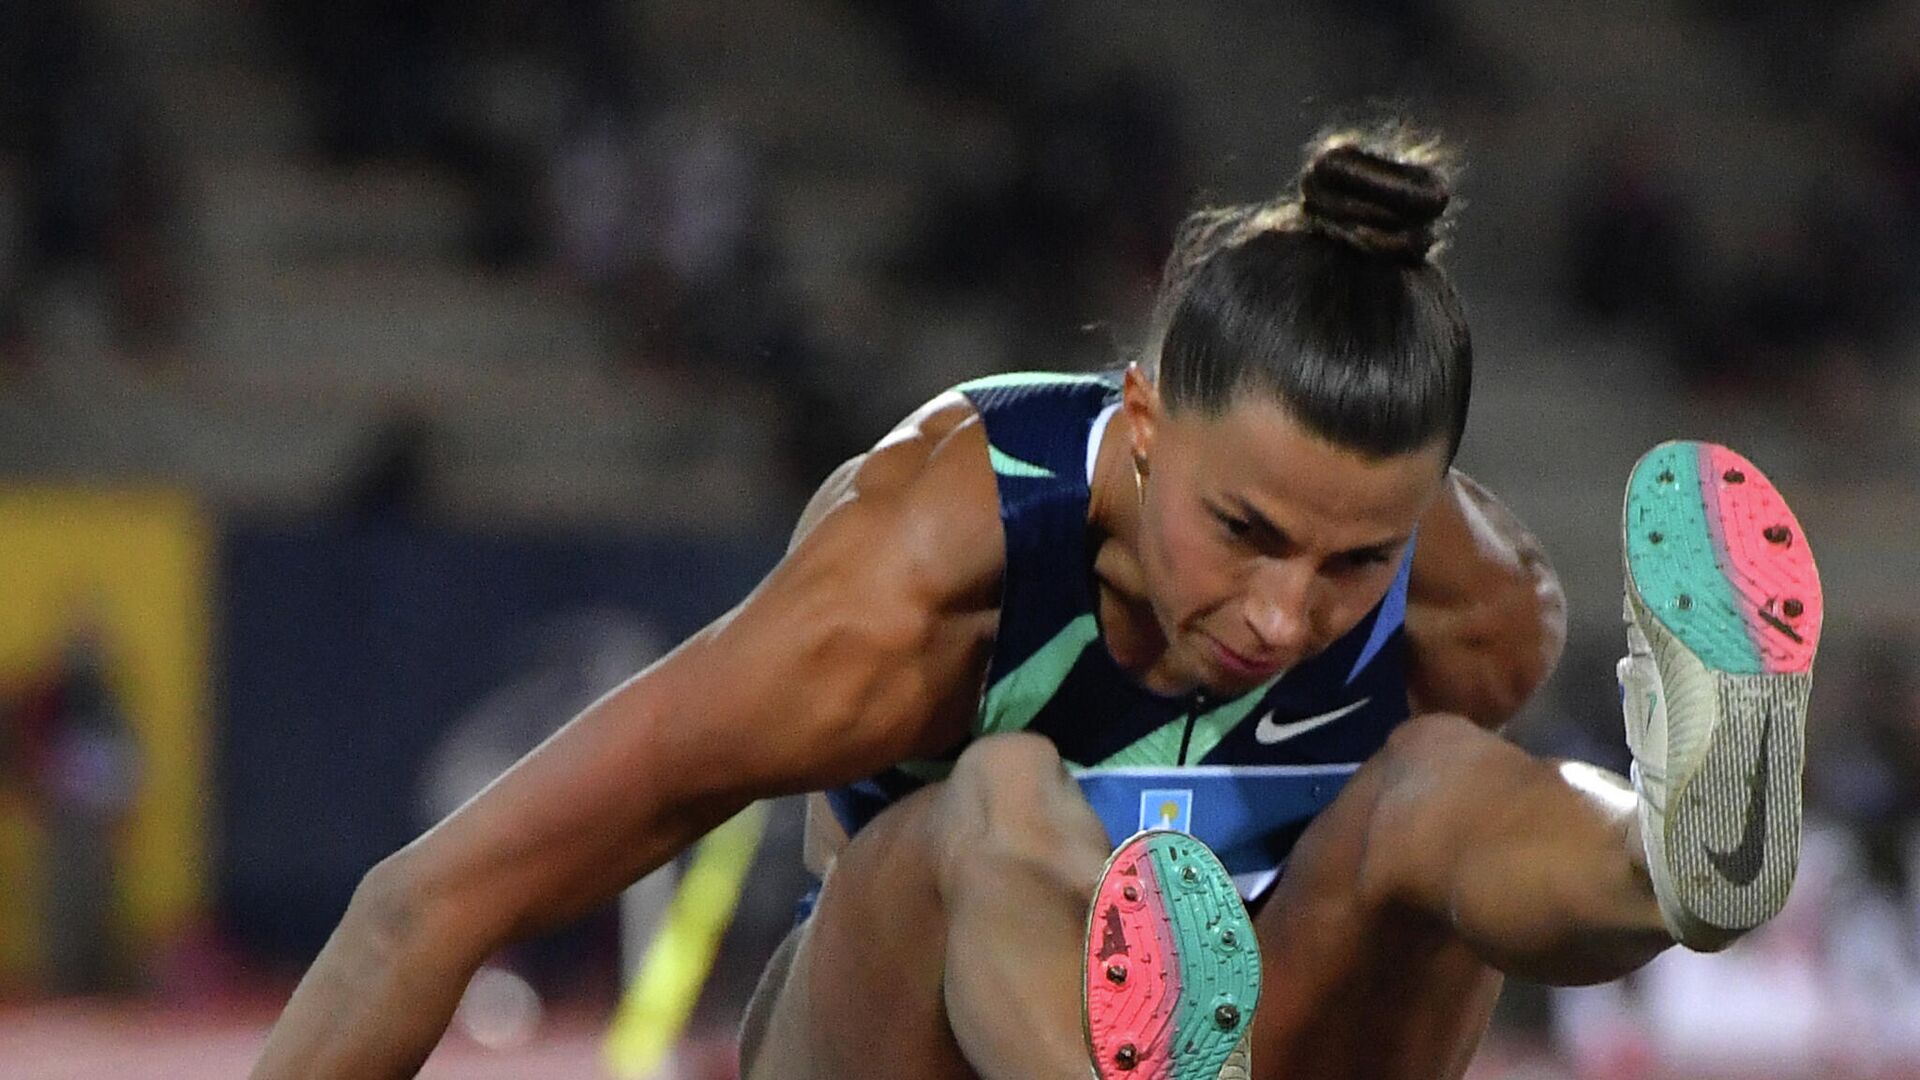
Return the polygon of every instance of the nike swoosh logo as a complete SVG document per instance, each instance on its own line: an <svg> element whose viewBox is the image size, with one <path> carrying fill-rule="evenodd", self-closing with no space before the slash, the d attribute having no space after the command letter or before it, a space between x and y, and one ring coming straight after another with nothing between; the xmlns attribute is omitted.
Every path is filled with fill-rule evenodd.
<svg viewBox="0 0 1920 1080"><path fill-rule="evenodd" d="M1259 722L1255 731L1255 740L1264 745L1272 745L1291 739L1339 719L1361 708L1370 702L1371 698L1367 697L1339 709L1302 720L1276 724L1271 710Z"/></svg>
<svg viewBox="0 0 1920 1080"><path fill-rule="evenodd" d="M1759 746L1759 761L1753 779L1745 823L1740 841L1731 851L1721 852L1708 848L1705 853L1712 865L1731 884L1742 887L1752 884L1760 875L1767 816L1767 790L1770 771L1769 743L1771 734L1771 715L1766 720Z"/></svg>

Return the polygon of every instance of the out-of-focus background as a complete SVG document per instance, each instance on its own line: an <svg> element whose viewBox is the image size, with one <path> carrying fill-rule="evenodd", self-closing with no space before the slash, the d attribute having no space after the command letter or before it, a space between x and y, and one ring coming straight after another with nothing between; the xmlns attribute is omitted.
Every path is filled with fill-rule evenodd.
<svg viewBox="0 0 1920 1080"><path fill-rule="evenodd" d="M364 873L592 698L735 601L770 564L811 485L941 387L991 370L1112 366L1124 360L1173 227L1186 209L1280 190L1314 129L1384 99L1453 137L1470 161L1452 267L1473 312L1481 375L1462 460L1541 533L1565 578L1575 622L1562 670L1514 732L1528 746L1623 767L1611 661L1618 651L1617 499L1629 464L1654 440L1685 435L1730 441L1770 471L1813 533L1831 602L1809 763L1809 849L1789 912L1721 957L1668 956L1625 984L1569 994L1512 985L1476 1078L1920 1077L1920 628L1913 608L1920 571L1920 4L1895 0L1329 0L1150 3L1133 0L4 0L0 20L0 1076L237 1076ZM426 1076L606 1076L600 1038L674 882L664 879L575 928L496 958ZM776 806L713 975L663 1078L729 1077L731 1027L801 888L796 806Z"/></svg>

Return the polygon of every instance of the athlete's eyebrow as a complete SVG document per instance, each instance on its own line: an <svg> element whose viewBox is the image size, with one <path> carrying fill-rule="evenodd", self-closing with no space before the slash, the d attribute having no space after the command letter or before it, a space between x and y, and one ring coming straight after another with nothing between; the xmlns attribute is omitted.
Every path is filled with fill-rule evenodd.
<svg viewBox="0 0 1920 1080"><path fill-rule="evenodd" d="M1341 558L1377 558L1383 560L1389 559L1406 544L1408 538L1397 538L1385 542L1353 548L1340 553Z"/></svg>
<svg viewBox="0 0 1920 1080"><path fill-rule="evenodd" d="M1284 529L1274 523L1242 497L1236 495L1231 497L1236 509L1253 527L1257 531L1261 532L1274 542L1284 545L1290 542L1290 537Z"/></svg>
<svg viewBox="0 0 1920 1080"><path fill-rule="evenodd" d="M1272 543L1284 547L1292 543L1287 531L1274 523L1242 497L1233 495L1232 501L1237 512L1243 516L1255 530L1260 532ZM1391 558L1392 554L1404 547L1411 537L1397 536L1376 543L1361 545L1336 553L1336 558Z"/></svg>

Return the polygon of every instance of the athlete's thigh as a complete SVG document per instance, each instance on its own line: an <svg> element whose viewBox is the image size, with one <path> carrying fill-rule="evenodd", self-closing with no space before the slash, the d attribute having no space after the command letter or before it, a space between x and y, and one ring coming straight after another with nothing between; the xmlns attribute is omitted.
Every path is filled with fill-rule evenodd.
<svg viewBox="0 0 1920 1080"><path fill-rule="evenodd" d="M1432 1080L1461 1076L1485 1028L1501 984L1500 974L1483 964L1442 922L1370 900L1362 886L1369 829L1388 768L1378 755L1357 773L1338 798L1312 823L1294 849L1285 874L1256 917L1265 977L1256 1023L1253 1065L1261 1080L1353 1080Z"/></svg>
<svg viewBox="0 0 1920 1080"><path fill-rule="evenodd" d="M808 922L802 921L791 928L766 965L744 1012L738 1035L738 1042L743 1074L751 1074L751 1065L757 1061L760 1049L768 1040L776 1006L781 994L789 979L794 957L808 927Z"/></svg>
<svg viewBox="0 0 1920 1080"><path fill-rule="evenodd" d="M776 961L786 961L784 978L773 970L756 996L755 1046L743 1046L743 1075L750 1080L857 1080L868 1077L904 1080L973 1080L944 1018L942 983L945 966L946 925L938 895L936 874L942 785L935 784L906 797L865 826L837 856L812 913Z"/></svg>

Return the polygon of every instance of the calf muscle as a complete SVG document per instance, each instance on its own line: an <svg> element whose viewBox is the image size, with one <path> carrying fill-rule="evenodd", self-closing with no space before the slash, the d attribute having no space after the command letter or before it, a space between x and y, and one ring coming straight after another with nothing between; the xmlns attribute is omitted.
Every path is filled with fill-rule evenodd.
<svg viewBox="0 0 1920 1080"><path fill-rule="evenodd" d="M1672 943L1661 921L1633 830L1633 801L1621 781L1590 767L1540 759L1460 718L1435 715L1411 719L1370 767L1378 769L1379 796L1368 832L1362 878L1375 903L1396 904L1445 923L1486 962L1507 973L1547 983L1577 984L1609 980L1635 969Z"/></svg>

